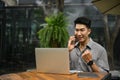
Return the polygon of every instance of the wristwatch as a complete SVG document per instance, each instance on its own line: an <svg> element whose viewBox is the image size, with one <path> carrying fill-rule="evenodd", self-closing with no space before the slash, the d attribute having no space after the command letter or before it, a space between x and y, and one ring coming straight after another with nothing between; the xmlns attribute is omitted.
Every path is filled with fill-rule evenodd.
<svg viewBox="0 0 120 80"><path fill-rule="evenodd" d="M92 60L88 62L87 65L92 66L93 64L93 60Z"/></svg>

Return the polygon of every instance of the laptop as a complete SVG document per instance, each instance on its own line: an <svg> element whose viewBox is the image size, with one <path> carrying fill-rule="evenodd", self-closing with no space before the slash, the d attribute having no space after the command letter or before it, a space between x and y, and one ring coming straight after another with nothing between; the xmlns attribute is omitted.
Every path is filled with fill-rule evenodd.
<svg viewBox="0 0 120 80"><path fill-rule="evenodd" d="M47 73L51 73L64 74L70 74L74 72L70 72L69 59L69 53L67 48L35 48L35 52L36 64L36 68L37 72Z"/></svg>

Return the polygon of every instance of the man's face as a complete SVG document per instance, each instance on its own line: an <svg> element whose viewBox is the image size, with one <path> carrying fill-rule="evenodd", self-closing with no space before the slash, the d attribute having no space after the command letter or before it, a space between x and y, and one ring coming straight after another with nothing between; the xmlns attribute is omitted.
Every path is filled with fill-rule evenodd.
<svg viewBox="0 0 120 80"><path fill-rule="evenodd" d="M75 35L78 40L80 43L85 42L89 37L90 32L91 34L91 29L87 28L86 25L82 24L76 24L75 27Z"/></svg>

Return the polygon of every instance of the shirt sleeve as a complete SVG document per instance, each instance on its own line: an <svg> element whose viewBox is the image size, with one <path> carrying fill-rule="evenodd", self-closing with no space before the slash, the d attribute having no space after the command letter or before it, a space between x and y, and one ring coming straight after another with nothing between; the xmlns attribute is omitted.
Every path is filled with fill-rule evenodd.
<svg viewBox="0 0 120 80"><path fill-rule="evenodd" d="M107 53L105 49L103 49L100 54L101 54L96 64L99 66L100 70L100 72L108 72L109 70L108 58Z"/></svg>

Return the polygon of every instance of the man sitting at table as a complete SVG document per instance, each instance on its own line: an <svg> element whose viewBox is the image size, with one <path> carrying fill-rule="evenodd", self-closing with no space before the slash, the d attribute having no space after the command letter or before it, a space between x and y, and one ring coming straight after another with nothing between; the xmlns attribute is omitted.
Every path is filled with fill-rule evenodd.
<svg viewBox="0 0 120 80"><path fill-rule="evenodd" d="M85 17L79 17L74 21L75 35L70 37L68 43L68 49L70 53L70 68L73 70L75 70L87 72L107 72L109 71L109 67L107 55L105 48L103 47L99 44L93 41L91 37L89 37L89 36L91 32L91 20Z"/></svg>

